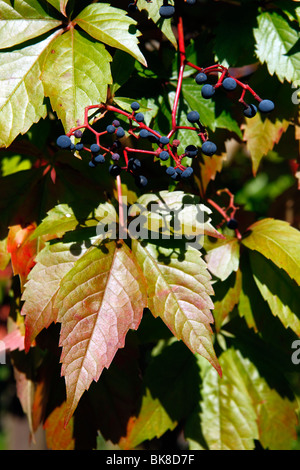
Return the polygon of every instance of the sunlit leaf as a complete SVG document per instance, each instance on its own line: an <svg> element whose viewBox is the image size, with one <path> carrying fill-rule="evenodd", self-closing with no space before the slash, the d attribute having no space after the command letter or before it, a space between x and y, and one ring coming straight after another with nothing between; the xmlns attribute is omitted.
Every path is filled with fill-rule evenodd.
<svg viewBox="0 0 300 470"><path fill-rule="evenodd" d="M37 0L17 0L13 2L9 0L0 0L0 37L1 49L7 48L21 43L41 35L62 24L61 21L51 17Z"/></svg>
<svg viewBox="0 0 300 470"><path fill-rule="evenodd" d="M108 3L100 4L99 3L87 6L75 19L76 23L89 34L96 39L108 45L126 52L145 65L147 64L138 46L138 36L141 34L135 29L136 21L129 17L124 10L113 8Z"/></svg>
<svg viewBox="0 0 300 470"><path fill-rule="evenodd" d="M270 218L266 218L255 223L249 227L249 236L243 238L242 243L251 250L255 250L259 252L264 256L272 261L276 265L286 271L288 275L300 285L300 253L299 249L300 239L300 234L298 230L290 226L287 222Z"/></svg>
<svg viewBox="0 0 300 470"><path fill-rule="evenodd" d="M159 316L173 333L175 337L182 340L192 352L197 352L207 359L221 375L221 370L212 345L212 333L211 326L213 319L211 311L213 304L210 296L214 293L210 283L211 278L199 251L192 247L184 248L182 252L177 249L163 247L137 241L133 241L133 250L142 268L148 284L148 290L149 308L155 317Z"/></svg>
<svg viewBox="0 0 300 470"><path fill-rule="evenodd" d="M44 92L42 84L40 80L42 57L50 42L54 39L55 34L35 44L19 49L13 51L0 53L0 70L2 85L2 90L0 98L0 125L1 129L0 138L0 147L7 147L15 138L19 133L24 134L33 124L46 116L47 109L44 103Z"/></svg>
<svg viewBox="0 0 300 470"><path fill-rule="evenodd" d="M65 33L59 36L50 46L43 66L43 71L41 77L44 87L45 95L49 97L53 108L61 120L67 132L71 127L83 122L84 116L84 110L86 106L106 101L107 91L107 86L111 83L110 62L112 60L110 55L103 44L91 40L83 33L72 28Z"/></svg>
<svg viewBox="0 0 300 470"><path fill-rule="evenodd" d="M257 19L258 23L258 28L254 29L254 34L256 42L256 53L259 59L262 63L266 62L269 71L271 75L276 74L281 82L285 80L292 82L300 79L300 63L299 40L299 31L292 26L284 16L274 11L271 12L267 11L260 14Z"/></svg>
<svg viewBox="0 0 300 470"><path fill-rule="evenodd" d="M268 303L273 315L278 316L285 327L290 328L300 337L300 306L299 302L300 296L300 289L294 281L288 277L284 270L279 269L271 262L255 251L250 252L250 261L254 279L263 297Z"/></svg>
<svg viewBox="0 0 300 470"><path fill-rule="evenodd" d="M146 305L146 294L143 277L137 262L128 248L124 245L119 246L113 241L101 246L94 246L83 255L63 279L56 301L58 312L58 320L61 324L60 344L62 348L62 373L65 377L67 392L68 412L66 418L67 422L73 413L82 394L90 385L93 380L98 380L104 368L108 368L118 349L124 347L125 337L129 329L136 329L141 321L143 309Z"/></svg>

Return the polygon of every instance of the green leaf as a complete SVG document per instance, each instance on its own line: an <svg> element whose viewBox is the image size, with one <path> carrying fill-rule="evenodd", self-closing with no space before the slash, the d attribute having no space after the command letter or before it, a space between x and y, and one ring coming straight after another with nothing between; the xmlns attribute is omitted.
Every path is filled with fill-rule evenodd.
<svg viewBox="0 0 300 470"><path fill-rule="evenodd" d="M216 104L213 99L209 100L203 98L201 94L201 89L202 87L197 84L194 79L188 78L183 81L182 92L184 97L190 108L187 112L190 110L194 110L199 113L201 122L205 127L209 127L213 132L218 128L226 129L235 133L240 137L242 136L239 126L228 110L229 102L227 107L224 106L221 111L217 111ZM189 125L189 123L185 117L185 121L183 125ZM218 93L222 93L222 91L218 89Z"/></svg>
<svg viewBox="0 0 300 470"><path fill-rule="evenodd" d="M172 430L176 427L177 423L172 420L158 398L152 396L150 390L146 389L142 399L141 407L138 416L131 418L128 424L128 431L126 437L123 436L119 444L121 449L126 450L133 449L146 440L150 440L156 438L160 438L167 430Z"/></svg>
<svg viewBox="0 0 300 470"><path fill-rule="evenodd" d="M66 8L68 1L69 0L47 0L48 4L49 3L59 11L65 16L67 16L66 13Z"/></svg>
<svg viewBox="0 0 300 470"><path fill-rule="evenodd" d="M286 120L281 120L277 119L273 122L267 118L263 120L258 112L253 118L249 119L246 118L246 123L242 127L244 131L243 138L247 145L251 157L253 174L256 175L260 162L263 156L267 155L268 152L273 149L274 145L279 142L283 133L287 131L290 123Z"/></svg>
<svg viewBox="0 0 300 470"><path fill-rule="evenodd" d="M74 20L78 25L94 38L110 46L124 51L131 55L140 62L146 66L146 61L138 46L138 36L141 34L135 29L136 21L126 15L126 12L118 8L114 8L105 2L104 4L92 4L86 7Z"/></svg>
<svg viewBox="0 0 300 470"><path fill-rule="evenodd" d="M289 450L296 436L295 430L297 422L296 408L298 404L280 395L274 388L270 388L266 380L262 377L254 364L247 358L243 357L241 353L232 348L220 355L220 362L223 372L223 378L219 377L213 369L208 370L203 380L202 394L203 398L201 415L203 435L211 450L250 450L255 448L254 440L259 439L264 448L272 450Z"/></svg>
<svg viewBox="0 0 300 470"><path fill-rule="evenodd" d="M212 331L210 326L213 322L211 311L213 304L210 297L213 293L206 264L203 260L199 251L189 246L182 251L175 248L166 248L148 243L133 240L133 250L142 269L148 284L148 297L150 310L155 317L159 316L172 332L177 339L181 339L192 352L197 352L208 360L221 375L221 370L212 345Z"/></svg>
<svg viewBox="0 0 300 470"><path fill-rule="evenodd" d="M79 204L71 206L67 204L60 204L56 206L48 212L47 216L36 229L32 235L31 239L46 235L56 235L57 237L61 237L67 232L74 230L79 226L86 227L96 226L100 221L104 224L117 223L117 214L111 203L105 203L101 204L96 208L89 211L87 201L83 204Z"/></svg>
<svg viewBox="0 0 300 470"><path fill-rule="evenodd" d="M229 315L233 310L236 304L238 304L241 290L241 285L242 277L239 269L237 272L233 274L224 282L219 282L214 285L215 294L214 303L214 309L213 313L215 321L215 325L216 333L220 331L222 326Z"/></svg>
<svg viewBox="0 0 300 470"><path fill-rule="evenodd" d="M161 0L152 0L150 3L145 0L138 0L137 5L140 10L146 10L150 19L158 26L166 37L173 45L177 50L177 42L172 29L172 24L171 19L164 19L163 21L159 13L159 9L162 4Z"/></svg>
<svg viewBox="0 0 300 470"><path fill-rule="evenodd" d="M110 88L111 94L114 96L116 92L121 86L127 82L131 75L134 69L135 61L133 57L128 55L128 54L121 50L116 50L116 51L113 57L113 61L111 66L111 70L113 79L113 83Z"/></svg>
<svg viewBox="0 0 300 470"><path fill-rule="evenodd" d="M53 109L61 120L66 131L73 127L79 123L83 123L84 115L84 108L89 105L106 101L107 93L107 87L111 82L110 64L111 58L110 54L105 49L104 45L89 39L86 35L72 28L57 38L48 49L48 53L43 66L43 72L41 76L44 87L45 93L50 99Z"/></svg>
<svg viewBox="0 0 300 470"><path fill-rule="evenodd" d="M264 256L272 261L276 265L286 271L288 275L300 285L300 253L299 249L300 241L300 234L298 230L290 226L287 222L270 218L266 218L255 223L249 227L250 235L242 239L242 243L251 250L255 250L259 252Z"/></svg>
<svg viewBox="0 0 300 470"><path fill-rule="evenodd" d="M1 49L10 47L41 35L62 24L62 22L48 15L48 14L37 0L18 0L14 1L12 6L10 0L0 0L0 9L1 13L0 20L0 39Z"/></svg>
<svg viewBox="0 0 300 470"><path fill-rule="evenodd" d="M300 290L296 283L290 279L284 271L280 269L257 252L254 251L250 253L250 261L254 279L263 297L268 303L271 310L274 316L278 316L282 323L287 328L291 328L300 337L300 307L299 302L300 294Z"/></svg>
<svg viewBox="0 0 300 470"><path fill-rule="evenodd" d="M54 38L55 34L38 43L27 47L10 52L0 52L0 70L2 87L2 91L0 99L0 147L9 146L18 134L24 134L33 124L46 116L47 111L44 101L44 92L42 82L40 81L41 67L41 61L44 53L48 46Z"/></svg>
<svg viewBox="0 0 300 470"><path fill-rule="evenodd" d="M62 280L56 300L56 306L58 310L58 320L61 324L60 346L62 347L62 374L65 378L67 393L68 410L66 421L70 419L82 394L90 385L93 380L98 380L104 368L108 368L118 349L124 347L125 337L129 329L136 329L141 321L143 310L146 305L146 297L145 282L139 266L129 248L124 244L117 244L113 241L106 244L93 246L76 262L74 266Z"/></svg>
<svg viewBox="0 0 300 470"><path fill-rule="evenodd" d="M214 50L216 57L216 62L221 63L228 67L241 66L255 63L253 29L256 25L256 19L257 11L256 6L250 5L243 5L242 9L240 6L226 4L222 8L221 4L216 11L217 15L217 25L214 31L215 35Z"/></svg>
<svg viewBox="0 0 300 470"><path fill-rule="evenodd" d="M285 80L292 82L300 79L300 61L299 42L300 36L298 30L293 28L287 19L278 13L274 12L264 12L258 16L258 28L254 29L254 34L256 42L256 52L257 56L262 63L266 62L270 75L276 74L281 82Z"/></svg>

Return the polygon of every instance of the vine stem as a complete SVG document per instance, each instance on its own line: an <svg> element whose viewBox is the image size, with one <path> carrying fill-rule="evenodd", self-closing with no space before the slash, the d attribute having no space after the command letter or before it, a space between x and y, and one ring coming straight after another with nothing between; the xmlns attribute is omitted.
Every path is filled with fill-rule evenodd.
<svg viewBox="0 0 300 470"><path fill-rule="evenodd" d="M180 62L177 85L175 95L172 111L172 127L174 131L176 127L176 116L182 85L184 69L185 67L186 55L184 39L184 34L182 17L179 15L177 27L178 35L178 43Z"/></svg>
<svg viewBox="0 0 300 470"><path fill-rule="evenodd" d="M123 236L126 232L125 222L124 215L124 208L123 201L122 188L121 179L120 175L117 175L116 179L117 185L118 202L119 208L119 238L124 238L124 236Z"/></svg>
<svg viewBox="0 0 300 470"><path fill-rule="evenodd" d="M223 217L226 221L227 222L229 221L231 217L229 216L228 215L216 202L209 198L208 200L207 198L207 203L208 203L216 209ZM242 240L242 236L238 229L235 229L235 233L238 240Z"/></svg>

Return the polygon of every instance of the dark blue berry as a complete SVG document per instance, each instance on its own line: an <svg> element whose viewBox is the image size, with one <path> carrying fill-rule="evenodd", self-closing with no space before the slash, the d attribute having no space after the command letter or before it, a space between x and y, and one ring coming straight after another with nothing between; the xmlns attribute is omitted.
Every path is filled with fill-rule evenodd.
<svg viewBox="0 0 300 470"><path fill-rule="evenodd" d="M161 136L163 137L159 137L161 138L159 139L161 144L163 145L167 145L169 142L169 138L165 136Z"/></svg>
<svg viewBox="0 0 300 470"><path fill-rule="evenodd" d="M89 167L94 168L96 167L95 163L92 161L89 162Z"/></svg>
<svg viewBox="0 0 300 470"><path fill-rule="evenodd" d="M237 87L237 83L236 82L233 78L229 77L228 77L224 79L222 83L223 88L227 91L232 91Z"/></svg>
<svg viewBox="0 0 300 470"><path fill-rule="evenodd" d="M128 162L128 168L133 170L134 171L135 171L141 168L141 163L139 159L131 158L130 158Z"/></svg>
<svg viewBox="0 0 300 470"><path fill-rule="evenodd" d="M199 121L200 117L199 113L196 111L192 111L187 114L187 118L189 122L194 123Z"/></svg>
<svg viewBox="0 0 300 470"><path fill-rule="evenodd" d="M257 108L254 104L250 104L247 108L244 109L243 113L246 117L251 118L255 116L257 112Z"/></svg>
<svg viewBox="0 0 300 470"><path fill-rule="evenodd" d="M135 179L136 184L137 186L143 188L141 187L145 187L148 183L148 181L146 177L142 175L138 175Z"/></svg>
<svg viewBox="0 0 300 470"><path fill-rule="evenodd" d="M119 127L120 125L120 121L118 120L114 120L112 123L113 126L115 127Z"/></svg>
<svg viewBox="0 0 300 470"><path fill-rule="evenodd" d="M116 136L119 138L121 138L125 136L125 132L123 128L121 127L119 127L116 132Z"/></svg>
<svg viewBox="0 0 300 470"><path fill-rule="evenodd" d="M170 176L174 175L175 173L176 175L176 172L174 168L175 167L170 167L172 166L168 167L166 170L166 173Z"/></svg>
<svg viewBox="0 0 300 470"><path fill-rule="evenodd" d="M185 148L185 152L188 157L196 157L198 153L198 148L193 145L189 145Z"/></svg>
<svg viewBox="0 0 300 470"><path fill-rule="evenodd" d="M114 165L110 165L109 170L110 175L112 176L116 176L120 175L121 171L121 168L116 164L112 164Z"/></svg>
<svg viewBox="0 0 300 470"><path fill-rule="evenodd" d="M92 144L90 147L90 149L92 153L96 153L100 151L100 146L97 144Z"/></svg>
<svg viewBox="0 0 300 470"><path fill-rule="evenodd" d="M77 130L74 132L74 136L77 138L81 138L82 136L82 131L78 129L79 130Z"/></svg>
<svg viewBox="0 0 300 470"><path fill-rule="evenodd" d="M106 130L109 134L113 134L115 131L115 126L113 125L108 125L106 129Z"/></svg>
<svg viewBox="0 0 300 470"><path fill-rule="evenodd" d="M131 108L133 111L137 111L140 107L140 106L138 102L132 102L131 104Z"/></svg>
<svg viewBox="0 0 300 470"><path fill-rule="evenodd" d="M207 99L211 98L214 94L215 93L215 89L212 85L208 84L204 84L201 90L201 93L203 98Z"/></svg>
<svg viewBox="0 0 300 470"><path fill-rule="evenodd" d="M159 158L163 161L164 161L168 160L170 156L168 152L166 151L162 151L161 153L160 151Z"/></svg>
<svg viewBox="0 0 300 470"><path fill-rule="evenodd" d="M204 142L201 149L204 154L208 156L211 156L216 153L217 149L217 147L214 143L210 141L205 141L207 142Z"/></svg>
<svg viewBox="0 0 300 470"><path fill-rule="evenodd" d="M202 84L207 81L207 75L204 73L201 72L196 75L195 80L197 84Z"/></svg>
<svg viewBox="0 0 300 470"><path fill-rule="evenodd" d="M182 178L186 178L190 177L193 173L193 169L191 167L187 167L182 173L181 176Z"/></svg>
<svg viewBox="0 0 300 470"><path fill-rule="evenodd" d="M105 163L105 158L104 156L100 154L101 155L99 155L94 158L94 162L97 163Z"/></svg>
<svg viewBox="0 0 300 470"><path fill-rule="evenodd" d="M266 99L264 100L263 100L259 103L258 108L261 112L266 113L268 113L274 110L275 106L273 102L273 101Z"/></svg>
<svg viewBox="0 0 300 470"><path fill-rule="evenodd" d="M62 135L58 137L56 142L57 146L63 149L66 149L70 147L72 142L71 143L71 139L67 136L65 135Z"/></svg>
<svg viewBox="0 0 300 470"><path fill-rule="evenodd" d="M83 149L84 148L84 144L82 143L78 143L75 145L75 149L79 151Z"/></svg>
<svg viewBox="0 0 300 470"><path fill-rule="evenodd" d="M238 227L238 223L236 219L232 218L227 222L227 227L233 230L237 229Z"/></svg>
<svg viewBox="0 0 300 470"><path fill-rule="evenodd" d="M135 118L137 122L141 122L144 121L144 117L143 113L137 113L135 117Z"/></svg>
<svg viewBox="0 0 300 470"><path fill-rule="evenodd" d="M145 138L147 138L149 134L148 130L146 129L141 129L140 134L139 132L140 137Z"/></svg>
<svg viewBox="0 0 300 470"><path fill-rule="evenodd" d="M113 161L118 161L120 159L120 155L117 153L113 153L111 157Z"/></svg>
<svg viewBox="0 0 300 470"><path fill-rule="evenodd" d="M175 11L175 10L174 6L170 5L164 5L160 7L159 12L160 16L165 19L169 19L170 18L174 15Z"/></svg>
<svg viewBox="0 0 300 470"><path fill-rule="evenodd" d="M148 135L148 140L153 143L159 144L160 140L160 137L153 134L149 132Z"/></svg>

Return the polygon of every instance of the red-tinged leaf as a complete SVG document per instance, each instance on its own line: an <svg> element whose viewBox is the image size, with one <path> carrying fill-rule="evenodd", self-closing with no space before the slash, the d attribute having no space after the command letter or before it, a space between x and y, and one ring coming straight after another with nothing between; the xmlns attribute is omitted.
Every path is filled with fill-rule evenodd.
<svg viewBox="0 0 300 470"><path fill-rule="evenodd" d="M278 143L282 135L286 131L289 126L289 121L283 120L282 122L278 119L274 122L267 118L263 120L258 112L257 115L251 119L247 119L247 122L244 126L244 139L247 143L247 147L250 153L252 161L252 166L253 174L256 175L260 162L263 156L267 155L268 152L273 149L274 145Z"/></svg>
<svg viewBox="0 0 300 470"><path fill-rule="evenodd" d="M167 249L160 246L133 241L133 250L143 270L148 286L149 308L155 317L159 316L177 338L182 340L192 352L198 353L207 359L221 376L221 369L213 348L211 325L214 321L211 311L213 304L210 296L214 294L211 284L211 278L200 252L194 248L189 246L184 252L171 248Z"/></svg>
<svg viewBox="0 0 300 470"><path fill-rule="evenodd" d="M74 418L71 419L65 427L64 422L66 412L68 407L66 402L63 402L60 406L56 407L47 418L44 424L46 439L47 447L52 450L74 450L75 446L75 440L73 436L74 428Z"/></svg>
<svg viewBox="0 0 300 470"><path fill-rule="evenodd" d="M29 428L31 433L33 432L32 413L32 407L34 399L34 395L35 385L34 381L28 372L28 369L24 370L20 370L14 366L14 377L16 382L16 386L17 396L20 401L22 408L23 412L27 417Z"/></svg>
<svg viewBox="0 0 300 470"><path fill-rule="evenodd" d="M242 243L249 249L258 251L264 256L269 259L280 268L286 271L288 275L300 285L300 252L299 248L300 242L300 232L296 229L292 227L285 221L266 218L255 223L248 228L250 235L242 239Z"/></svg>
<svg viewBox="0 0 300 470"><path fill-rule="evenodd" d="M17 350L21 351L25 349L24 342L24 336L23 336L18 328L16 328L16 329L10 332L5 336L1 339L0 346L0 354L5 351L12 351Z"/></svg>
<svg viewBox="0 0 300 470"><path fill-rule="evenodd" d="M146 292L145 281L139 266L131 252L125 244L117 245L114 241L104 245L94 246L83 255L64 278L61 284L56 303L58 310L58 320L61 324L61 334L60 338L62 370L66 382L68 410L66 416L66 423L70 419L84 391L88 389L93 380L98 380L104 368L109 367L118 349L124 347L125 338L129 329L136 329L141 321L143 309L146 305Z"/></svg>
<svg viewBox="0 0 300 470"><path fill-rule="evenodd" d="M205 258L209 271L218 278L223 281L228 278L228 277L233 271L237 271L239 266L240 248L239 241L235 238L229 238L224 243L220 242L217 247L209 251Z"/></svg>
<svg viewBox="0 0 300 470"><path fill-rule="evenodd" d="M0 271L1 271L5 270L10 260L10 253L8 253L7 248L7 238L2 239L4 240L0 240Z"/></svg>
<svg viewBox="0 0 300 470"><path fill-rule="evenodd" d="M73 242L69 243L48 243L46 246L38 255L36 259L36 264L29 275L22 298L25 302L21 312L25 317L25 325L26 329L25 338L25 349L27 353L32 343L35 338L44 328L48 328L51 323L56 321L57 317L57 311L54 307L54 301L60 285L61 280L66 273L73 267L75 262L78 258L80 252L74 252L72 249Z"/></svg>
<svg viewBox="0 0 300 470"><path fill-rule="evenodd" d="M37 244L36 240L32 241L28 239L36 227L35 224L32 224L24 228L19 225L17 225L10 227L7 243L7 247L8 251L11 255L12 267L13 267L14 275L19 275L21 283L21 289L22 289L29 273L33 267L35 263L35 258L37 250Z"/></svg>
<svg viewBox="0 0 300 470"><path fill-rule="evenodd" d="M200 179L196 172L195 179L199 188L201 197L204 197L207 189L207 187L210 181L215 180L217 173L221 172L224 162L227 156L226 154L218 155L214 155L210 157L203 154L202 156L203 160L203 163L200 163L199 168L200 166Z"/></svg>

